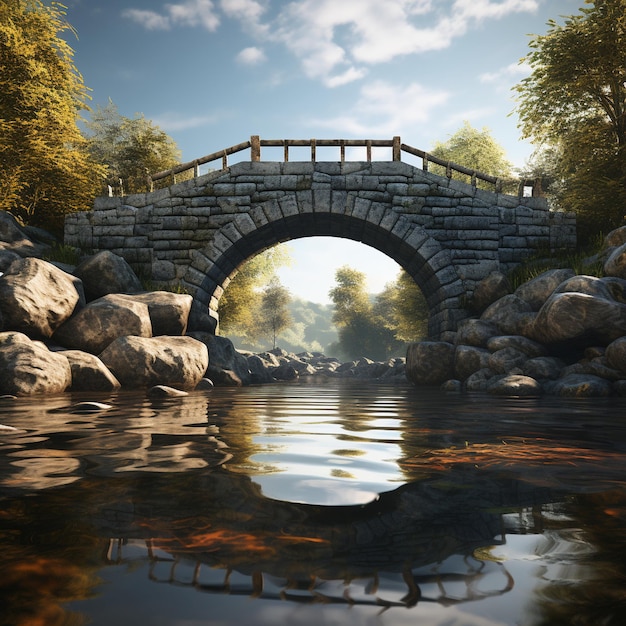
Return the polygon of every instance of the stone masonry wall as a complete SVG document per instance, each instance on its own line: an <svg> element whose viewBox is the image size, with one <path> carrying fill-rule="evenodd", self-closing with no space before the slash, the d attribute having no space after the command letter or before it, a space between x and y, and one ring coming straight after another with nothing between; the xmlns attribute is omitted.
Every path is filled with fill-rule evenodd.
<svg viewBox="0 0 626 626"><path fill-rule="evenodd" d="M570 249L576 246L574 214L550 212L544 198L522 198L481 190L464 183L427 172L402 162L242 162L228 168L151 193L97 198L92 211L66 216L65 243L97 251L109 250L122 256L145 277L172 284L183 283L197 251L210 244L219 235L228 237L228 227L233 224L239 234L255 229L254 212L276 200L282 208L279 217L289 212L326 214L330 233L339 231L331 226L348 215L354 219L375 215L383 237L389 212L403 216L413 224L424 229L448 254L468 296L477 282L493 270L507 271L527 257L541 250ZM278 233L270 245L283 240Z"/></svg>

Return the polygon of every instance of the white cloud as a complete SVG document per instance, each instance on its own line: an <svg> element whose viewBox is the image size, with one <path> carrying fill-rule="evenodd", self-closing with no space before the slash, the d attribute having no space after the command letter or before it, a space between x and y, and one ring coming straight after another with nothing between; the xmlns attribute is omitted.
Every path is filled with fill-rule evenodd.
<svg viewBox="0 0 626 626"><path fill-rule="evenodd" d="M525 76L531 74L531 66L527 63L512 63L494 72L490 72L484 73L479 76L479 80L483 83L495 83L501 81L507 81L510 79L516 79L521 76Z"/></svg>
<svg viewBox="0 0 626 626"><path fill-rule="evenodd" d="M129 9L123 11L122 16L130 19L140 24L149 30L167 30L171 27L171 23L168 17L149 10Z"/></svg>
<svg viewBox="0 0 626 626"><path fill-rule="evenodd" d="M361 87L359 98L353 108L340 116L324 120L314 120L316 125L338 131L345 135L361 136L367 138L379 136L389 137L414 128L418 125L429 121L433 112L449 99L450 94L444 91L427 89L417 82L399 86L379 79Z"/></svg>
<svg viewBox="0 0 626 626"><path fill-rule="evenodd" d="M189 26L193 27L200 26L211 32L215 31L221 22L215 10L212 0L186 0L188 1L176 4L165 4L163 12L159 13L153 11L133 9L128 9L122 12L122 16L130 19L140 24L149 30L167 30L176 25Z"/></svg>
<svg viewBox="0 0 626 626"><path fill-rule="evenodd" d="M239 63L246 65L257 65L266 61L266 57L264 52L261 48L255 47L249 47L240 51L236 58Z"/></svg>
<svg viewBox="0 0 626 626"><path fill-rule="evenodd" d="M277 17L265 19L270 0L219 0L219 9L212 0L187 0L174 4L164 4L160 12L130 9L122 14L149 29L167 29L177 26L200 26L209 31L217 30L222 15L239 21L246 32L261 41L281 44L298 59L307 78L319 80L329 87L337 87L360 79L366 74L368 65L388 62L400 56L444 49L478 23L501 18L511 14L536 11L540 0L418 0L295 0L278 4ZM245 63L254 61L253 51L261 48L252 46L238 56L238 60Z"/></svg>
<svg viewBox="0 0 626 626"><path fill-rule="evenodd" d="M265 10L265 6L257 0L221 0L220 5L225 14L232 18L240 20L245 23L255 26L261 25L261 18Z"/></svg>
<svg viewBox="0 0 626 626"><path fill-rule="evenodd" d="M429 0L351 0L295 0L282 9L270 36L285 45L300 61L308 78L319 79L329 86L336 86L363 77L365 65L387 62L399 56L443 49L451 45L454 39L463 35L476 23L489 19L498 19L513 13L536 11L539 0L455 0L442 9L442 2L435 3Z"/></svg>

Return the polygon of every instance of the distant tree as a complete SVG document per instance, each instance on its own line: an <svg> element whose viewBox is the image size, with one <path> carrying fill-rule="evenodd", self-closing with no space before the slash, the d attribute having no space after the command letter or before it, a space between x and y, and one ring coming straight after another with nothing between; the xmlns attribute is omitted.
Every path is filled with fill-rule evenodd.
<svg viewBox="0 0 626 626"><path fill-rule="evenodd" d="M100 186L105 171L95 163L86 149L86 142L78 127L80 111L87 109L88 92L74 64L72 48L59 34L73 30L66 20L62 5L56 3L46 6L39 0L12 0L0 2L0 209L10 211L23 222L46 227L58 231L62 230L63 217L66 213L89 208Z"/></svg>
<svg viewBox="0 0 626 626"><path fill-rule="evenodd" d="M233 278L220 299L219 304L220 326L221 332L235 334L248 341L254 341L260 338L262 334L258 322L262 290L271 280L279 268L291 264L291 259L288 246L280 245L267 249L243 264Z"/></svg>
<svg viewBox="0 0 626 626"><path fill-rule="evenodd" d="M276 340L281 331L285 330L292 322L292 318L288 307L291 300L291 296L289 290L282 285L277 277L274 277L265 288L261 297L260 318L260 325L264 332L272 337L273 348L276 348Z"/></svg>
<svg viewBox="0 0 626 626"><path fill-rule="evenodd" d="M116 105L110 100L106 107L98 107L91 114L91 119L86 122L89 151L94 159L107 166L107 184L117 189L121 187L122 194L146 192L148 175L171 168L180 163L180 152L174 140L164 131L140 113L133 119L121 115Z"/></svg>
<svg viewBox="0 0 626 626"><path fill-rule="evenodd" d="M406 271L402 270L395 282L387 284L384 290L376 297L375 311L385 322L386 327L391 330L398 341L407 342L416 341L426 336L429 312L428 305L422 292L413 279Z"/></svg>
<svg viewBox="0 0 626 626"><path fill-rule="evenodd" d="M375 308L366 291L366 278L365 274L348 266L343 266L336 271L336 285L329 294L335 306L333 321L337 325L339 338L333 348L338 351L340 356L351 358L367 357L376 360L386 360L402 345L395 339L394 331L389 328L387 321Z"/></svg>
<svg viewBox="0 0 626 626"><path fill-rule="evenodd" d="M605 232L622 223L626 201L626 0L588 0L578 14L567 17L562 26L550 19L547 34L534 36L530 43L531 50L523 61L531 65L531 74L516 86L520 127L523 138L529 138L538 145L552 148L555 156L554 167L561 182L557 197L559 205L578 214L579 235L583 240L601 231Z"/></svg>
<svg viewBox="0 0 626 626"><path fill-rule="evenodd" d="M498 144L487 127L484 127L480 130L473 128L469 122L465 121L462 127L453 134L444 142L436 142L434 146L430 151L433 155L445 160L450 161L468 168L474 169L486 174L504 179L510 179L512 175L512 164L507 160L504 148ZM431 170L442 175L444 169L432 166Z"/></svg>

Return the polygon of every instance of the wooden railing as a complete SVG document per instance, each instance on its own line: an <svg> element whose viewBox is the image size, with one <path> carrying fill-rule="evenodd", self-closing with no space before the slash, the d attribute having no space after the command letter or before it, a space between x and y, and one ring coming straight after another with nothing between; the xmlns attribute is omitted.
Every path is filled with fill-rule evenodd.
<svg viewBox="0 0 626 626"><path fill-rule="evenodd" d="M285 139L267 140L255 135L247 141L182 164L170 169L148 176L148 185L153 191L155 182L170 178L169 184L176 184L178 175L188 174L182 178L198 177L201 165L221 160L221 169L228 168L228 156L250 149L250 161L256 162L261 161L261 147L283 147L283 161L289 162L289 148L294 147L308 147L310 151L310 161L317 162L317 148L326 147L339 147L339 161L345 162L347 148L357 147L366 148L366 161L371 162L373 148L392 148L392 161L402 161L402 152L418 157L422 160L422 169L427 172L431 163L445 169L445 175L451 179L455 173L470 179L470 184L476 188L478 180L494 186L495 192L501 193L504 188L514 190L516 186L519 197L523 196L526 188L532 188L532 195L540 195L541 189L538 181L529 179L503 179L440 158L436 156L403 143L398 135L391 140L379 139L364 140L358 139Z"/></svg>

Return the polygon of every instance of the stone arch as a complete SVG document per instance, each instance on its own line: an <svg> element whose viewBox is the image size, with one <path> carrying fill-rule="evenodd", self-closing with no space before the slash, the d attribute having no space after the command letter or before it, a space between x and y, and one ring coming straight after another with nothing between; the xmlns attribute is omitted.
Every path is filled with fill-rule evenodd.
<svg viewBox="0 0 626 626"><path fill-rule="evenodd" d="M448 250L443 248L425 229L394 210L388 204L363 201L357 196L343 193L342 200L329 207L327 211L313 210L298 205L297 194L289 194L280 198L256 205L248 213L235 215L232 220L219 228L208 245L194 253L193 258L184 280L194 293L193 314L197 316L209 315L217 319L219 300L232 275L244 262L267 248L294 239L313 236L330 236L355 240L376 249L392 259L410 275L423 292L430 310L428 329L430 337L441 337L445 331L454 331L459 321L467 316L460 302L465 289Z"/></svg>

